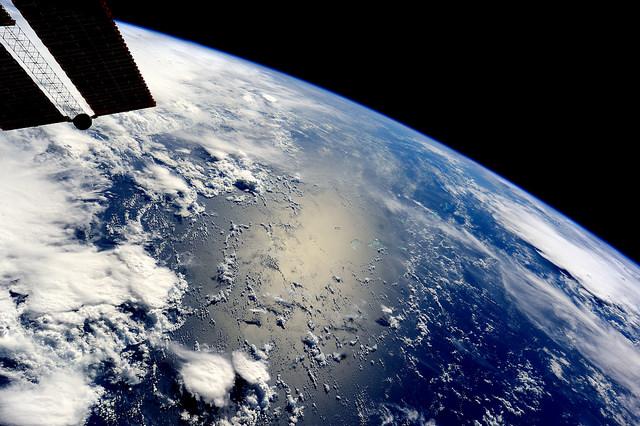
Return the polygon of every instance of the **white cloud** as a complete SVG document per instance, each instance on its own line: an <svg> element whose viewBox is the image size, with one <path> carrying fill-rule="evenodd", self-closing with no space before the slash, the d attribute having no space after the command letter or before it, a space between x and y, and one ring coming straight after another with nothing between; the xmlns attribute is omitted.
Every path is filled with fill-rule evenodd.
<svg viewBox="0 0 640 426"><path fill-rule="evenodd" d="M498 220L508 229L538 249L541 254L554 264L566 270L587 289L602 300L621 305L636 317L640 316L640 271L637 266L595 238L563 219L552 219L545 212L497 197L493 197L489 204Z"/></svg>
<svg viewBox="0 0 640 426"><path fill-rule="evenodd" d="M542 329L552 338L564 346L574 347L588 359L629 390L635 395L640 396L640 351L625 337L591 312L583 305L571 299L554 285L554 283L541 278L513 262L503 259L504 286L516 299L521 309Z"/></svg>
<svg viewBox="0 0 640 426"><path fill-rule="evenodd" d="M0 424L23 423L20 418L39 411L30 408L28 398L46 408L54 392L56 400L50 423L80 423L102 392L100 387L91 385L97 366L108 360L116 377L126 383L137 383L146 372L145 360L133 360L121 355L126 346L137 343L142 351L156 335L172 325L162 316L162 310L179 299L186 283L168 269L160 266L139 245L125 243L111 250L98 251L92 244L76 239L75 230L89 228L102 208L99 202L109 182L81 151L75 151L73 147L50 144L41 129L0 134L0 218L3 224L0 230L0 353L16 362L17 368L4 368L0 371L11 383L0 392ZM128 301L155 312L156 323L151 329L117 307ZM22 406L14 403L25 398ZM21 321L22 316L28 317L30 321Z"/></svg>
<svg viewBox="0 0 640 426"><path fill-rule="evenodd" d="M403 319L402 315L393 315L393 309L388 307L384 305L381 305L382 316L381 321L391 328L396 329L399 327L400 323Z"/></svg>
<svg viewBox="0 0 640 426"><path fill-rule="evenodd" d="M233 386L235 381L235 373L231 362L222 355L208 352L191 351L176 345L171 348L182 360L179 370L185 389L189 392L196 398L210 404L220 407L227 405L229 393Z"/></svg>
<svg viewBox="0 0 640 426"><path fill-rule="evenodd" d="M558 268L571 274L567 279L532 271L532 265L538 265L523 252L522 257L493 246L483 233L471 227L453 227L448 223L436 220L429 222L460 243L474 249L495 264L496 271L502 274L505 287L525 314L549 336L565 348L575 349L612 379L636 396L640 396L640 352L634 339L640 326L640 268L615 250L543 203L479 166L473 165L466 170L457 170L450 179L452 185L457 182L452 194L472 194L479 201L479 207L491 213L498 224L516 237L529 244L542 256ZM624 316L618 325L633 337L629 338L593 309L601 303L594 303L594 298L602 300L606 308L611 308L614 316L623 311ZM491 192L472 181L462 179L465 175L479 170L489 179L499 184L495 188L503 188L504 192L497 189ZM637 411L637 402L621 397L620 401L632 411Z"/></svg>
<svg viewBox="0 0 640 426"><path fill-rule="evenodd" d="M198 212L203 209L197 203L197 193L195 189L187 184L183 178L173 173L168 169L160 165L153 164L148 166L143 171L136 171L134 174L136 181L147 194L153 199L157 201L161 201L163 197L168 197L178 208L177 214L184 217L190 216L194 211Z"/></svg>
<svg viewBox="0 0 640 426"><path fill-rule="evenodd" d="M631 261L569 220L523 192L482 168L488 179L495 179L505 191L490 192L473 182L461 178L470 170L457 170L450 179L454 194L470 194L477 198L480 209L485 209L492 214L497 223L514 236L531 245L543 257L560 269L568 272L571 277L557 279L557 275L533 272L531 267L539 264L528 257L526 251L516 256L493 245L483 232L471 227L454 226L431 215L425 215L423 221L443 232L453 240L477 252L502 275L505 288L514 299L521 310L542 330L562 347L575 349L605 374L607 378L620 384L636 397L640 396L640 353L633 337L629 338L594 310L594 297L604 301L604 306L611 307L615 316L621 307L624 317L619 326L635 337L640 326L640 269ZM627 406L630 411L638 411L633 398L620 398L620 402ZM414 203L427 210L419 202Z"/></svg>
<svg viewBox="0 0 640 426"><path fill-rule="evenodd" d="M99 398L101 391L87 384L84 377L73 370L61 371L46 377L41 378L39 384L29 383L15 383L0 390L0 418L3 424L10 426L16 425L51 426L77 425L83 423L88 414L89 409Z"/></svg>
<svg viewBox="0 0 640 426"><path fill-rule="evenodd" d="M262 410L268 408L270 400L274 396L274 392L267 383L270 379L267 362L263 360L255 360L248 354L242 351L233 351L230 362L226 355L207 351L193 351L176 344L171 344L171 349L180 359L178 369L184 388L197 399L217 407L222 407L229 404L230 393L235 383L236 374L252 386L252 390L248 390L244 396L246 405L236 406L237 414L248 408L252 410Z"/></svg>
<svg viewBox="0 0 640 426"><path fill-rule="evenodd" d="M592 294L610 304L619 306L625 310L624 326L632 329L640 327L640 268L608 246L560 215L538 203L534 206L528 203L528 197L520 192L523 198L509 199L496 194L476 194L504 227L536 248L541 255L558 267L568 271L575 280ZM640 396L640 351L636 345L578 299L570 297L553 278L540 276L532 272L514 258L496 250L491 255L499 261L506 289L514 296L520 307L532 320L552 338L565 346L574 347L609 376L636 396Z"/></svg>
<svg viewBox="0 0 640 426"><path fill-rule="evenodd" d="M265 383L270 380L270 376L268 372L266 362L262 360L254 360L244 352L240 351L234 351L232 355L232 360L233 366L238 375L251 384Z"/></svg>

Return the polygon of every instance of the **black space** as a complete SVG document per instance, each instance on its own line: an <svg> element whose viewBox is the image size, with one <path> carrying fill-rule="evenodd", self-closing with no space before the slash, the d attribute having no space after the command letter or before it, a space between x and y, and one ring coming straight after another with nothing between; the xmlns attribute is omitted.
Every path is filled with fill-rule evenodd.
<svg viewBox="0 0 640 426"><path fill-rule="evenodd" d="M632 68L638 45L632 48L630 12L603 8L586 10L583 6L568 10L479 6L472 9L457 3L449 10L432 10L388 2L376 8L374 1L348 11L344 6L315 2L258 6L244 2L234 5L188 0L166 7L154 0L109 0L115 18L195 41L270 67L328 89L378 111L424 133L483 164L569 216L635 260L640 260L640 235L635 206L638 182L635 150L638 139L636 122L637 97L631 93L638 70Z"/></svg>

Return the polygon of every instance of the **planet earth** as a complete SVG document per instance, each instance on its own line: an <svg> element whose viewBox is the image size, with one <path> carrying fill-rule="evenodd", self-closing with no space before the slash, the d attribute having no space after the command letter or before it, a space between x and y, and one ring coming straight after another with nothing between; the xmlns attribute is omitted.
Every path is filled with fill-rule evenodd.
<svg viewBox="0 0 640 426"><path fill-rule="evenodd" d="M90 131L79 131L66 123L0 133L0 425L166 425L291 424L362 425L640 424L640 267L616 250L547 205L478 164L435 141L392 120L317 87L217 51L129 25L118 24L158 103L156 108L98 118Z"/></svg>

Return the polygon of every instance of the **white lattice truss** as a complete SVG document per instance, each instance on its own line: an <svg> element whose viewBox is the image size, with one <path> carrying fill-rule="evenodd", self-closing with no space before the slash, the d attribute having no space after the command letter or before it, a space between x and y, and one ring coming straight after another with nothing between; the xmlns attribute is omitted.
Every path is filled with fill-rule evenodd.
<svg viewBox="0 0 640 426"><path fill-rule="evenodd" d="M80 105L64 83L60 79L56 73L21 28L17 25L10 26L0 26L0 40L4 46L12 52L24 68L31 76L34 80L61 112L68 117L72 118L84 112Z"/></svg>

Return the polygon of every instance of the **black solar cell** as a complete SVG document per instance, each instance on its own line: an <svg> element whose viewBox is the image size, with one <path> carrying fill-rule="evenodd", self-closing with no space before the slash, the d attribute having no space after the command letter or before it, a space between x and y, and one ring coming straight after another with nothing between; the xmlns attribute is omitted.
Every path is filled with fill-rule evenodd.
<svg viewBox="0 0 640 426"><path fill-rule="evenodd" d="M65 121L67 120L58 110L27 73L14 59L4 47L0 45L0 128L4 130L35 126Z"/></svg>
<svg viewBox="0 0 640 426"><path fill-rule="evenodd" d="M15 24L15 22L4 8L0 5L0 26L10 26Z"/></svg>

